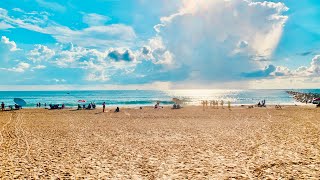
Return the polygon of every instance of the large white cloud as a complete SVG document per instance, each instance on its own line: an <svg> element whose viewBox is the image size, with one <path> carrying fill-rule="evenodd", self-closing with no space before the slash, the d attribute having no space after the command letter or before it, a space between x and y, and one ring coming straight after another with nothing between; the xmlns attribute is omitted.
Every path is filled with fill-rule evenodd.
<svg viewBox="0 0 320 180"><path fill-rule="evenodd" d="M89 81L108 81L110 76L118 71L128 71L132 72L134 68L137 63L136 57L139 56L139 51L133 51L129 49L121 48L111 48L107 50L103 51L91 48L85 48L80 46L76 46L71 43L67 44L57 44L50 48L44 45L35 45L34 49L30 50L28 54L27 58L31 61L37 65L32 69L42 69L48 67L54 67L62 69L65 68L78 69L82 69L85 75L84 80Z"/></svg>
<svg viewBox="0 0 320 180"><path fill-rule="evenodd" d="M17 47L16 43L14 41L10 41L10 39L5 36L2 36L1 39L1 46L0 48L3 49L8 49L10 51L15 51L19 50Z"/></svg>
<svg viewBox="0 0 320 180"><path fill-rule="evenodd" d="M28 53L28 58L33 61L36 62L48 60L54 56L55 54L55 52L47 47L48 46L40 45L35 45L35 48Z"/></svg>
<svg viewBox="0 0 320 180"><path fill-rule="evenodd" d="M25 70L29 69L30 68L30 64L29 64L25 62L19 62L16 67L8 68L0 68L0 69L8 71L20 73L25 72Z"/></svg>
<svg viewBox="0 0 320 180"><path fill-rule="evenodd" d="M189 78L195 80L211 80L220 81L224 80L229 81L239 78L241 73L250 71L253 69L265 66L266 64L258 60L267 59L271 57L273 52L277 46L282 34L283 26L288 18L282 14L289 9L283 3L263 2L253 2L245 0L234 1L224 0L182 0L183 4L177 13L161 18L161 24L156 25L155 29L165 48L174 58L173 62L176 66L185 65L191 69Z"/></svg>
<svg viewBox="0 0 320 180"><path fill-rule="evenodd" d="M136 38L135 30L130 26L122 24L117 24L105 25L101 24L102 20L107 21L100 16L99 15L100 19L94 22L92 14L84 14L84 18L86 22L90 24L90 26L86 28L75 30L51 20L50 19L50 14L45 12L34 12L30 13L19 10L23 15L19 18L10 15L6 9L0 8L0 20L8 25L12 28L16 27L26 29L37 32L50 35L54 38L61 43L67 43L71 42L78 45L85 47L93 47L97 48L114 47L130 46Z"/></svg>
<svg viewBox="0 0 320 180"><path fill-rule="evenodd" d="M264 82L277 84L279 82L283 83L284 86L282 86L280 87L280 83L278 88L288 88L289 87L285 87L285 85L292 84L293 81L298 84L295 86L301 88L303 83L301 82L305 82L309 87L313 87L317 84L320 83L320 55L316 55L314 58L313 57L309 66L302 66L296 69L291 69L285 66L278 66L270 65L263 69L247 73L244 74L249 77L254 78L259 82Z"/></svg>
<svg viewBox="0 0 320 180"><path fill-rule="evenodd" d="M7 37L6 36L2 36L0 42L0 63L2 63L2 67L5 67L3 66L8 65L11 59L10 57L15 54L18 50L20 50L17 46L15 42L11 40Z"/></svg>

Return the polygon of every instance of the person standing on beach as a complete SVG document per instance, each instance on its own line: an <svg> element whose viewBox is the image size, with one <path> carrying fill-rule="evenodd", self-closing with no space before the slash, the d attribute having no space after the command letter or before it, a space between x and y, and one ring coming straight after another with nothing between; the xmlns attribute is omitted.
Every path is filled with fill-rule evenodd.
<svg viewBox="0 0 320 180"><path fill-rule="evenodd" d="M105 112L105 102L103 102L103 112Z"/></svg>
<svg viewBox="0 0 320 180"><path fill-rule="evenodd" d="M204 100L201 102L203 106L203 112L205 109L205 101Z"/></svg>
<svg viewBox="0 0 320 180"><path fill-rule="evenodd" d="M4 111L5 107L5 105L3 101L1 104L1 110Z"/></svg>

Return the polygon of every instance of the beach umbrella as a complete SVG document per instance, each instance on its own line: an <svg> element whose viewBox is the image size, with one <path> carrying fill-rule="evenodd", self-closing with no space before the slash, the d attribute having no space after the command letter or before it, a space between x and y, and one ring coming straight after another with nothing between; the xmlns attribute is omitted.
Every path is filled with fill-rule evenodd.
<svg viewBox="0 0 320 180"><path fill-rule="evenodd" d="M78 102L83 103L87 102L84 100L78 100Z"/></svg>
<svg viewBox="0 0 320 180"><path fill-rule="evenodd" d="M27 103L22 99L20 98L14 98L14 102L20 106L23 107L21 106L26 106Z"/></svg>
<svg viewBox="0 0 320 180"><path fill-rule="evenodd" d="M177 98L173 98L172 101L177 104L182 104L183 102L183 101Z"/></svg>

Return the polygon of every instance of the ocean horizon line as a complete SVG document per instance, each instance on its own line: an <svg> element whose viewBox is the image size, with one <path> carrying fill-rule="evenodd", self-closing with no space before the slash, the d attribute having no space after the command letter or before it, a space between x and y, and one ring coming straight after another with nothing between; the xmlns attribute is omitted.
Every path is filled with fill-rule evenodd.
<svg viewBox="0 0 320 180"><path fill-rule="evenodd" d="M261 90L320 90L320 88L290 88L286 89L280 88L263 88L259 89L247 88L237 88L239 89L233 88L215 88L209 89L205 88L191 89L190 88L184 89L179 89L181 88L177 89L133 89L65 89L61 90L53 89L44 89L34 90L36 89L28 90L30 89L22 90L17 90L19 89L11 90L1 90L0 88L0 92L46 92L44 91L53 92L60 92L73 91L77 92L86 91L194 91L201 91L208 90L206 91L215 90L231 90L229 91L236 90Z"/></svg>

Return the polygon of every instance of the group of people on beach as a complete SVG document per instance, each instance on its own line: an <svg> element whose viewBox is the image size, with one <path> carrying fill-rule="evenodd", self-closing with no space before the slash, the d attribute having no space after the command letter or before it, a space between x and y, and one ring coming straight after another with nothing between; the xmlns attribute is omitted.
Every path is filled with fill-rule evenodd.
<svg viewBox="0 0 320 180"><path fill-rule="evenodd" d="M8 108L9 106L9 110L19 110L23 108L17 104L13 105L15 106L9 105ZM5 111L5 105L3 101L1 104L1 110L4 111Z"/></svg>
<svg viewBox="0 0 320 180"><path fill-rule="evenodd" d="M221 107L224 108L224 101L222 100L219 102L218 100L214 100L208 101L209 100L205 100L200 103L203 105L203 109L208 108L208 103L210 107L215 108L219 108L219 103ZM229 101L227 102L228 106L228 109L231 109L231 102Z"/></svg>
<svg viewBox="0 0 320 180"><path fill-rule="evenodd" d="M94 109L96 109L96 104L92 102L90 103L89 104L86 108L86 105L84 104L81 106L79 103L78 106L78 110L85 109L89 110Z"/></svg>
<svg viewBox="0 0 320 180"><path fill-rule="evenodd" d="M38 102L36 105L37 108L40 108L41 106L41 102ZM45 102L44 105L45 109L47 106L47 104Z"/></svg>

